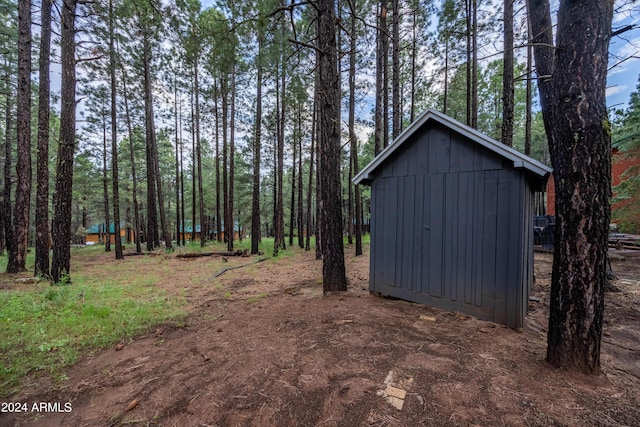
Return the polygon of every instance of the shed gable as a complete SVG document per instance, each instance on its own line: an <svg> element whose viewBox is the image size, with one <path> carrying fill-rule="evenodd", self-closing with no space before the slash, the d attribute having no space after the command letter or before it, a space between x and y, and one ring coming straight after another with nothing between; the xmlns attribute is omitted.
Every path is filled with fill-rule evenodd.
<svg viewBox="0 0 640 427"><path fill-rule="evenodd" d="M499 170L505 167L502 157L484 147L474 143L466 137L438 123L430 123L409 137L402 146L397 149L393 156L383 163L374 174L382 177L418 175L486 170Z"/></svg>

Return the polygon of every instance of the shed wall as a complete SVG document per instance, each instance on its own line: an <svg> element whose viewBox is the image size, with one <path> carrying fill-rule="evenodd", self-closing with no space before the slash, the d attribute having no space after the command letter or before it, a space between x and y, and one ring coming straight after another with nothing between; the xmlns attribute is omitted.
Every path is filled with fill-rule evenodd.
<svg viewBox="0 0 640 427"><path fill-rule="evenodd" d="M532 195L523 173L503 164L502 158L440 125L413 134L417 141L410 141L398 150L397 156L384 165L372 183L371 262L370 287L372 291L450 310L457 310L480 318L519 328L526 312L529 278L532 274L532 252L523 251L532 237L525 231L532 221L527 219L532 202Z"/></svg>

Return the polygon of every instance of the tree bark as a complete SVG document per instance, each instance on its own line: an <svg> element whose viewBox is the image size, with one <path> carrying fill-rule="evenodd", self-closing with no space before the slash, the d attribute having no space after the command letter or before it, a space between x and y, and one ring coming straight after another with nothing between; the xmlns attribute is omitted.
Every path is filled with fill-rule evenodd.
<svg viewBox="0 0 640 427"><path fill-rule="evenodd" d="M263 38L262 33L258 33L258 54L256 59L257 77L256 120L255 121L255 137L253 147L253 166L252 189L252 212L251 235L251 254L258 254L261 229L260 218L260 173L261 151L262 121L262 73L263 69L262 60Z"/></svg>
<svg viewBox="0 0 640 427"><path fill-rule="evenodd" d="M319 106L321 135L320 140L320 153L322 222L321 228L323 255L323 291L345 291L347 287L346 273L345 269L342 224L342 215L340 195L340 124L339 120L340 98L340 90L338 86L337 67L338 62L335 32L335 0L317 0L318 23L317 35L319 55Z"/></svg>
<svg viewBox="0 0 640 427"><path fill-rule="evenodd" d="M150 154L150 163L147 168L153 169L153 173L155 181L155 192L157 197L158 209L160 216L160 222L162 237L165 243L165 250L170 251L173 249L166 218L166 214L164 204L164 198L162 186L162 178L160 174L158 150L154 122L152 85L151 62L151 46L147 37L144 37L144 55L145 75L144 79L145 87L145 111L147 132L146 132ZM157 226L157 218L155 236L158 237ZM154 212L155 208L150 211Z"/></svg>
<svg viewBox="0 0 640 427"><path fill-rule="evenodd" d="M302 140L303 142L302 131L302 115L303 103L301 100L298 111L298 154L298 201L297 212L298 245L302 249L304 248L303 229L304 231L303 222L303 173L302 164L303 164L302 157L303 147Z"/></svg>
<svg viewBox="0 0 640 427"><path fill-rule="evenodd" d="M180 193L180 148L179 127L178 94L178 86L176 73L174 73L174 114L175 136L175 181L176 185L175 189L176 203L176 245L180 247L181 241L181 236L184 231L183 229L181 233L181 213L180 206L181 208Z"/></svg>
<svg viewBox="0 0 640 427"><path fill-rule="evenodd" d="M190 240L190 244L196 241L196 224L197 216L196 218L197 206L197 178L198 174L197 165L198 164L197 159L198 145L196 133L195 116L195 78L192 74L192 81L191 79L192 88L190 96L191 108L190 112L191 114L191 122L192 156L191 168L192 174L191 178L192 184L192 196L191 200L192 204L191 218L192 224L192 228Z"/></svg>
<svg viewBox="0 0 640 427"><path fill-rule="evenodd" d="M18 0L18 70L16 127L17 133L17 151L16 172L17 176L13 222L13 236L9 246L9 255L6 269L7 273L14 273L26 271L26 259L28 240L32 169L31 162L31 82L30 78L31 68L31 0Z"/></svg>
<svg viewBox="0 0 640 427"><path fill-rule="evenodd" d="M224 230L224 239L225 243L228 242L230 229L229 224L229 210L228 175L228 91L228 84L227 77L223 77L220 82L222 103L222 127L223 131L222 146L222 182L223 204Z"/></svg>
<svg viewBox="0 0 640 427"><path fill-rule="evenodd" d="M49 248L50 244L49 211L49 137L50 97L50 76L51 30L51 18L52 0L41 0L41 29L39 63L39 90L38 123L37 179L36 202L36 214L35 219L36 223L35 272L36 276L48 277L50 267Z"/></svg>
<svg viewBox="0 0 640 427"><path fill-rule="evenodd" d="M101 112L102 117L103 133L103 191L104 213L105 226L104 233L105 237L104 238L105 252L111 252L110 223L110 208L108 188L107 156L108 155L107 146L106 112L104 111L104 103Z"/></svg>
<svg viewBox="0 0 640 427"><path fill-rule="evenodd" d="M472 4L472 37L471 39L472 45L471 90L471 127L477 130L478 124L478 48L477 44L478 36L477 3L477 0L471 0Z"/></svg>
<svg viewBox="0 0 640 427"><path fill-rule="evenodd" d="M293 246L294 231L295 217L296 188L297 184L296 182L297 156L298 156L297 149L297 137L292 141L293 149L293 161L292 165L291 190L290 216L289 221L290 221L289 228L289 246Z"/></svg>
<svg viewBox="0 0 640 427"><path fill-rule="evenodd" d="M286 249L284 226L284 212L283 189L284 161L285 118L286 110L286 59L283 46L281 46L281 57L280 88L279 103L276 108L279 107L278 118L277 157L277 169L276 173L277 181L276 207L275 218L275 235L273 257L278 256L279 249ZM282 38L286 37L283 28Z"/></svg>
<svg viewBox="0 0 640 427"><path fill-rule="evenodd" d="M383 150L385 141L384 132L384 104L387 100L384 96L384 88L386 85L384 79L386 78L385 67L386 66L385 57L387 54L385 38L386 38L386 27L387 5L386 0L380 0L380 10L378 20L378 25L376 41L377 46L376 53L376 88L375 111L374 149L374 154L377 155Z"/></svg>
<svg viewBox="0 0 640 427"><path fill-rule="evenodd" d="M528 41L527 46L526 83L526 98L525 127L525 131L524 154L528 156L531 154L532 126L532 67L533 53L532 42L531 25L529 17L527 15L527 37Z"/></svg>
<svg viewBox="0 0 640 427"><path fill-rule="evenodd" d="M235 113L236 73L235 63L232 64L231 77L230 125L229 156L229 175L228 198L228 216L227 220L230 228L230 233L227 240L227 248L230 252L234 250L234 232L235 228L233 210L234 212L234 190L235 168Z"/></svg>
<svg viewBox="0 0 640 427"><path fill-rule="evenodd" d="M356 75L356 50L357 46L356 31L356 27L357 19L354 1L350 0L351 14L350 30L351 34L349 69L349 114L348 121L350 144L350 165L351 175L355 176L359 172L358 155L358 142L355 130L355 97ZM359 186L354 186L355 222L354 232L355 236L355 256L362 255L362 228L361 223L362 209L360 191ZM350 223L354 221L354 217L350 214L349 219ZM351 179L348 184L352 186ZM413 113L413 105L411 109Z"/></svg>
<svg viewBox="0 0 640 427"><path fill-rule="evenodd" d="M156 182L153 151L152 146L154 139L155 130L152 126L151 121L152 108L151 95L151 76L150 72L151 46L148 37L145 33L143 43L143 65L144 69L143 73L144 87L145 121L145 140L146 154L147 200L147 228L145 236L147 240L146 245L148 251L152 251L159 244L157 215L156 200Z"/></svg>
<svg viewBox="0 0 640 427"><path fill-rule="evenodd" d="M416 32L417 26L417 17L416 19L417 12L413 10L412 17L413 23L412 27L411 62L411 72L410 95L410 123L413 123L415 119L415 102L416 82L417 60L416 60L418 53L417 36Z"/></svg>
<svg viewBox="0 0 640 427"><path fill-rule="evenodd" d="M392 72L393 76L392 91L393 117L392 120L393 124L392 131L392 139L395 139L400 133L402 129L402 115L400 89L400 0L392 0L392 9L393 13L392 20Z"/></svg>
<svg viewBox="0 0 640 427"><path fill-rule="evenodd" d="M558 33L554 51L552 41L551 18L548 0L528 0L542 109L554 172L556 195L556 230L549 319L547 359L553 366L589 373L597 373L600 369L600 351L607 267L607 245L610 215L611 179L610 130L605 101L608 54L613 8L613 0L560 1L557 23Z"/></svg>
<svg viewBox="0 0 640 427"><path fill-rule="evenodd" d="M0 245L0 253L4 253L5 248L8 252L13 234L12 223L11 192L12 144L12 126L13 128L12 100L12 96L5 96L5 144L3 170L3 198L0 212L2 215L2 241ZM7 69L5 72L5 88L9 94L11 82L10 74Z"/></svg>
<svg viewBox="0 0 640 427"><path fill-rule="evenodd" d="M111 147L112 155L111 159L112 173L113 208L114 218L115 259L119 260L124 259L122 246L120 222L119 178L118 171L118 152L117 129L117 120L116 97L117 93L116 76L116 60L115 43L114 20L113 0L110 0L109 5L109 66L111 90Z"/></svg>
<svg viewBox="0 0 640 427"><path fill-rule="evenodd" d="M184 143L182 135L182 109L180 103L179 108L179 124L180 158L180 183L179 181L180 189L180 198L181 220L181 229L182 231L181 236L182 246L186 246L185 224L186 218L185 214L184 181L183 149Z"/></svg>
<svg viewBox="0 0 640 427"><path fill-rule="evenodd" d="M305 250L310 251L310 242L313 226L313 215L312 211L313 203L312 204L313 198L314 157L316 148L315 145L317 130L316 122L317 112L316 102L317 96L315 94L318 90L316 85L314 92L313 107L311 129L311 143L310 150L309 173L309 178L307 190L307 206L306 210L307 214L306 229Z"/></svg>
<svg viewBox="0 0 640 427"><path fill-rule="evenodd" d="M61 8L61 63L62 67L61 94L60 132L57 161L55 191L53 199L54 203L54 214L52 227L53 249L51 275L54 282L59 283L67 279L70 271L71 212L72 206L72 189L75 146L76 101L75 96L76 91L75 56L75 22L76 0L63 0Z"/></svg>
<svg viewBox="0 0 640 427"><path fill-rule="evenodd" d="M222 220L220 206L221 208L220 161L220 141L219 128L220 130L219 121L218 96L217 87L214 82L214 97L215 101L214 110L216 127L215 140L215 171L216 187L215 191L216 203L216 223L217 241L222 243Z"/></svg>
<svg viewBox="0 0 640 427"><path fill-rule="evenodd" d="M195 103L195 127L196 149L197 171L197 181L199 217L201 229L200 238L200 244L202 248L205 244L207 231L207 227L205 227L205 219L204 196L202 170L202 153L200 133L200 120L199 97L199 76L198 61L194 60L193 65L194 81Z"/></svg>
<svg viewBox="0 0 640 427"><path fill-rule="evenodd" d="M138 192L137 187L137 176L135 162L134 149L133 134L128 101L128 95L125 71L123 66L121 66L125 112L128 133L130 158L132 177L132 194L134 209L134 221L135 231L134 236L136 248L136 253L142 253L141 244L141 227L142 229L140 218L139 205L137 196Z"/></svg>
<svg viewBox="0 0 640 427"><path fill-rule="evenodd" d="M514 42L513 19L513 0L504 0L504 42L503 65L503 109L502 132L501 142L508 146L513 146L514 108Z"/></svg>
<svg viewBox="0 0 640 427"><path fill-rule="evenodd" d="M466 29L465 33L466 39L466 62L465 66L466 76L466 125L471 126L472 115L471 111L472 103L472 80L471 76L472 72L472 30L473 32L472 23L472 5L471 0L465 0L465 15Z"/></svg>

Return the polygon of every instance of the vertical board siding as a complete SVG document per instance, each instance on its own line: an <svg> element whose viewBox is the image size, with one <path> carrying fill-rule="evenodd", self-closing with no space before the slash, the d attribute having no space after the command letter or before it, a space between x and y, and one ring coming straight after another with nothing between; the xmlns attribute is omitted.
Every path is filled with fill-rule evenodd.
<svg viewBox="0 0 640 427"><path fill-rule="evenodd" d="M457 233L458 217L459 213L457 207L458 179L458 174L445 174L444 203L444 234L443 238L444 264L443 298L455 301L457 300L457 270L458 238Z"/></svg>
<svg viewBox="0 0 640 427"><path fill-rule="evenodd" d="M443 299L443 294L442 289L444 276L443 271L443 246L445 237L443 232L444 222L444 203L442 202L444 198L444 174L432 174L430 177L430 186L428 206L428 210L430 214L430 220L428 226L430 252L428 258L429 271L428 288L428 295Z"/></svg>
<svg viewBox="0 0 640 427"><path fill-rule="evenodd" d="M484 191L479 190L484 190L485 172L477 171L472 173L475 186L474 191L470 192L473 194L473 205L478 214L472 216L473 244L473 249L474 255L471 269L473 278L471 293L471 303L478 307L482 306L482 284L484 280L484 266L483 262L485 237L485 220Z"/></svg>
<svg viewBox="0 0 640 427"><path fill-rule="evenodd" d="M464 261L460 271L463 279L459 282L463 284L461 299L463 298L465 304L473 304L472 294L475 286L473 274L474 263L476 256L474 252L474 246L477 239L476 232L474 226L474 219L479 213L478 207L473 204L475 191L468 191L474 188L475 183L473 177L473 173L468 172L460 175L461 181L460 187L465 190L458 192L459 203L461 236L458 237L462 245L460 253Z"/></svg>
<svg viewBox="0 0 640 427"><path fill-rule="evenodd" d="M517 328L522 326L533 272L532 229L533 193L522 171L514 169L497 154L440 125L419 130L382 165L372 183L372 196L370 289L376 292L466 313Z"/></svg>
<svg viewBox="0 0 640 427"><path fill-rule="evenodd" d="M431 175L422 175L422 193L424 194L422 206L422 228L421 232L422 240L422 251L420 255L422 268L420 288L420 293L426 295L430 295L430 287L432 267L431 262L431 253L433 249L431 245L431 213L430 202L432 198L431 191Z"/></svg>
<svg viewBox="0 0 640 427"><path fill-rule="evenodd" d="M382 260L383 272L383 285L388 286L395 287L395 272L397 267L395 261L395 255L397 251L397 245L398 241L396 229L398 210L397 208L391 210L385 209L383 228L384 241L383 242L384 249L383 250L384 255ZM388 179L388 191L386 194L386 201L385 206L398 206L398 178L392 177ZM401 287L401 283L398 285Z"/></svg>
<svg viewBox="0 0 640 427"><path fill-rule="evenodd" d="M426 231L424 228L425 223L423 206L425 197L424 184L424 175L416 175L414 178L415 191L414 208L414 223L412 224L414 233L413 271L413 278L412 289L417 293L421 293L423 288L422 286L423 266L423 261L422 256L426 249L424 245L424 238Z"/></svg>
<svg viewBox="0 0 640 427"><path fill-rule="evenodd" d="M480 182L483 187L482 195L483 201L483 211L479 216L482 223L482 260L481 264L482 274L481 273L482 281L476 288L476 298L481 302L477 305L489 308L493 313L495 309L496 285L496 265L497 255L496 250L497 243L496 243L498 228L497 217L498 205L498 192L497 188L498 180L498 173L495 171L487 171L480 173L483 178Z"/></svg>
<svg viewBox="0 0 640 427"><path fill-rule="evenodd" d="M412 291L416 292L417 288L414 282L414 259L415 249L414 241L416 237L415 212L415 176L408 176L404 178L405 184L405 199L402 210L404 214L402 228L403 237L402 242L403 246L402 251L402 271L403 283Z"/></svg>
<svg viewBox="0 0 640 427"><path fill-rule="evenodd" d="M384 183L384 179L378 179L372 182L371 190L372 194L370 207L372 215L370 221L371 242L370 251L370 290L376 292L381 292L381 285L382 267L380 269L382 253L382 240L383 236L381 232L382 231L378 224L384 219L384 211L385 201L383 187Z"/></svg>

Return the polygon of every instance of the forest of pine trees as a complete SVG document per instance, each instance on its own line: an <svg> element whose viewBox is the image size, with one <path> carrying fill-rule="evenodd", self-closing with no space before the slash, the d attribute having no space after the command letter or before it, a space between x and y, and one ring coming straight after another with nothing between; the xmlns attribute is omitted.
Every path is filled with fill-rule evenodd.
<svg viewBox="0 0 640 427"><path fill-rule="evenodd" d="M274 237L273 256L293 243L311 251L310 237L315 236L317 256L323 258L324 290L345 290L344 249L362 254L362 234L367 232L369 189L353 187L350 179L427 108L434 108L556 168L566 160L562 134L551 130L563 125L558 97L566 96L563 79L549 80L556 67L570 67L563 55L554 56L554 42L578 49L581 36L553 26L553 22L571 22L568 2L560 1L559 11L550 9L548 0L479 1L473 0L320 0L308 3L246 0L207 2L196 0L113 0L94 2L71 0L0 0L2 57L1 192L0 253L8 257L7 272L24 272L27 247L35 246L35 273L61 283L69 279L71 243L83 243L87 228L99 224L108 235L113 223L114 237L103 237L105 249L121 260L125 241L138 252L217 240L233 251L235 239L251 238L251 252L256 254L261 237ZM605 1L584 10L601 26L592 30L605 35L596 47L605 68L589 70L599 77L580 90L592 91L601 128L608 121L604 95L608 46L614 12L619 23L638 10L633 1ZM603 164L609 161L611 135L625 150L637 147L638 96L635 92L628 110L619 110L608 134L598 139ZM608 224L608 198L599 211ZM557 210L571 225L572 211ZM633 180L620 194L637 191ZM592 193L606 196L606 182ZM565 230L571 240L583 230ZM555 358L559 365L583 363ZM592 350L587 366L597 366ZM567 279L554 268L559 284ZM605 164L600 171L605 177L609 170Z"/></svg>

